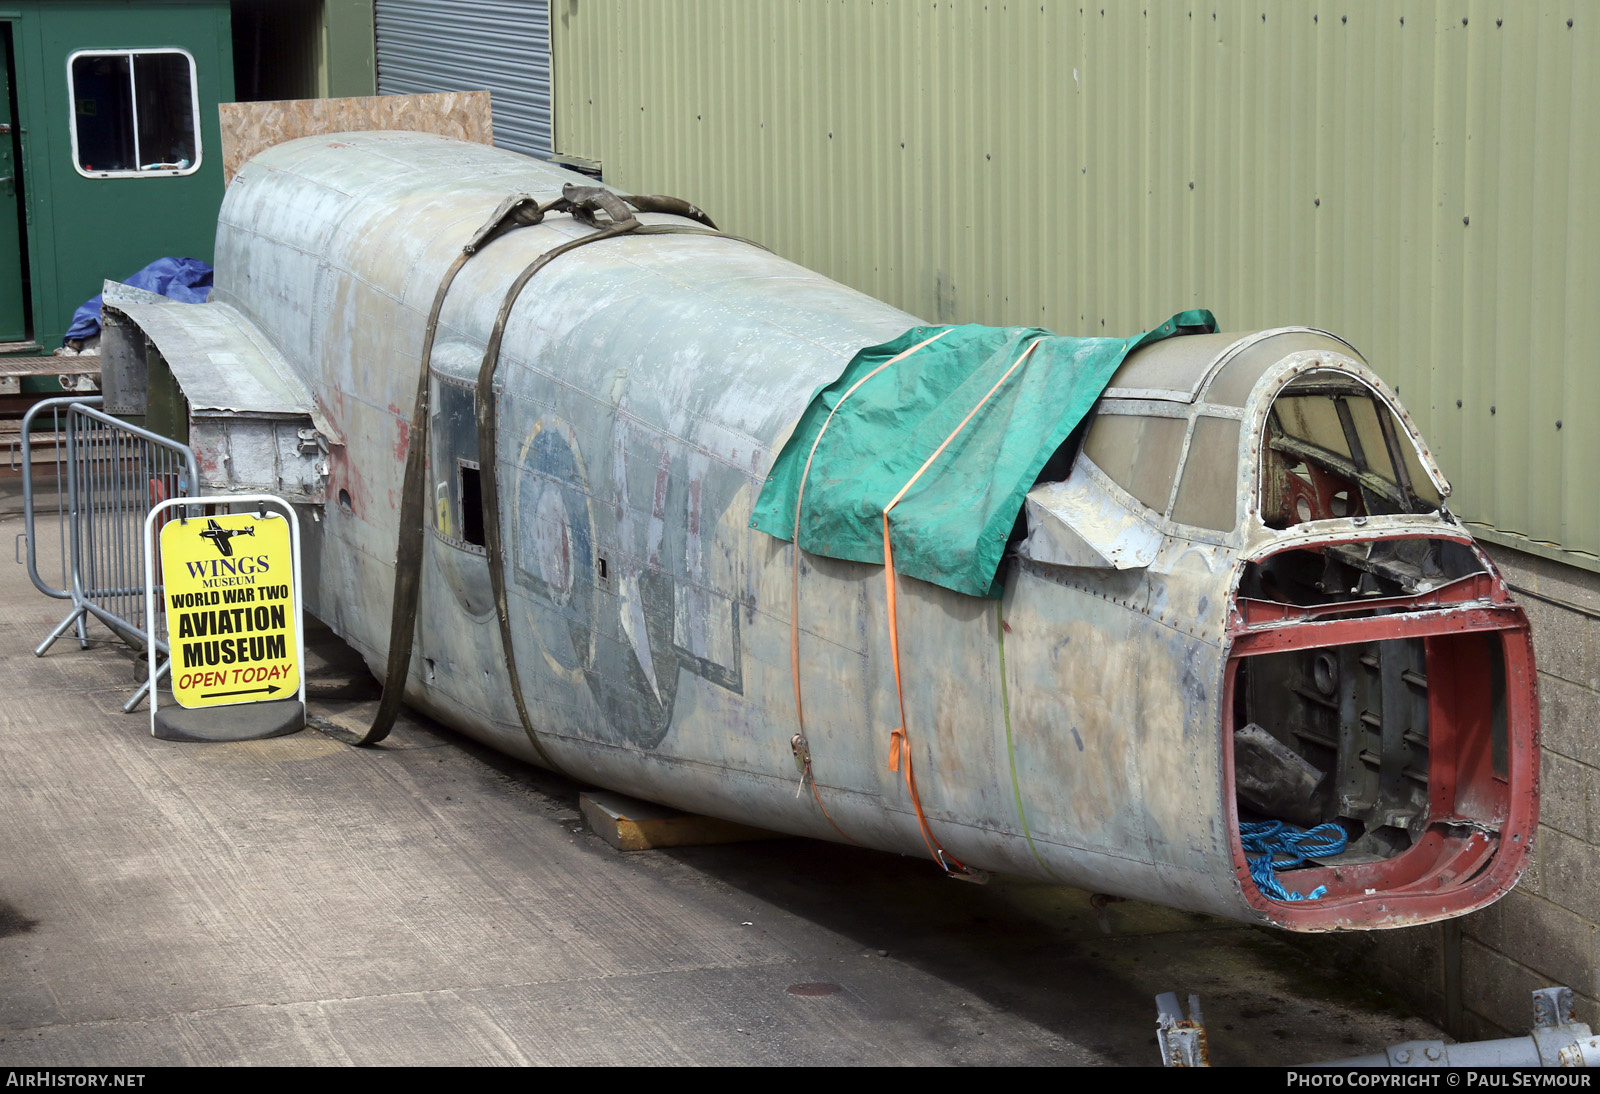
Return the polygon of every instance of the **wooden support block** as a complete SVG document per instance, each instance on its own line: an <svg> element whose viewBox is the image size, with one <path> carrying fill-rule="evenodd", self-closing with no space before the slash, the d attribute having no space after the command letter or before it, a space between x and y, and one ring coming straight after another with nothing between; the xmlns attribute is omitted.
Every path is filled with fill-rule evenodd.
<svg viewBox="0 0 1600 1094"><path fill-rule="evenodd" d="M587 823L611 845L621 851L643 850L676 846L713 844L785 837L779 833L709 817L685 813L616 793L604 791L591 791L580 794L580 809Z"/></svg>

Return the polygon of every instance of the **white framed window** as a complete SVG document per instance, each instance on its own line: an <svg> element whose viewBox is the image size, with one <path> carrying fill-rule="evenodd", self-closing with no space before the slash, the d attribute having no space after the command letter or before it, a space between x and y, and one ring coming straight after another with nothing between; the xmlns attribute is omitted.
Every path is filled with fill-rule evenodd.
<svg viewBox="0 0 1600 1094"><path fill-rule="evenodd" d="M90 178L139 177L187 175L199 169L201 157L198 92L195 63L189 52L174 47L136 50L83 50L72 53L67 60L72 155L77 173Z"/></svg>

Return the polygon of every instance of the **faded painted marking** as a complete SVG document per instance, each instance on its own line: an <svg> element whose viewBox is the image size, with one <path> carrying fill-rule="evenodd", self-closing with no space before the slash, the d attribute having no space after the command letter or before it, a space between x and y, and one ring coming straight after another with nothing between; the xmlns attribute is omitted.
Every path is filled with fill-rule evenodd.
<svg viewBox="0 0 1600 1094"><path fill-rule="evenodd" d="M391 403L388 407L389 412L395 416L397 428L396 440L393 451L396 460L404 463L409 449L410 431L410 422L405 413L395 404Z"/></svg>
<svg viewBox="0 0 1600 1094"><path fill-rule="evenodd" d="M592 659L591 636L594 611L594 574L593 525L587 478L572 429L567 423L540 419L519 452L517 489L513 493L512 524L517 530L513 575L518 584L557 610L531 612L532 631L548 672L573 684L584 683L585 671Z"/></svg>
<svg viewBox="0 0 1600 1094"><path fill-rule="evenodd" d="M533 552L538 574L552 600L559 606L567 606L573 591L572 530L559 491L547 483L538 491L533 536Z"/></svg>
<svg viewBox="0 0 1600 1094"><path fill-rule="evenodd" d="M660 570L668 526L675 493L681 492L690 527L700 528L706 458L690 451L688 475L660 435L644 437L653 472L649 518L638 522L629 501L629 443L640 431L631 419L621 415L611 445L611 493L616 549L601 551L577 433L568 422L541 417L520 452L512 523L518 530L514 579L537 600L529 622L547 670L570 683L585 682L605 722L604 738L654 749L670 729L680 668L734 693L743 693L743 679L737 602L704 588L703 540L697 533L685 540L685 581ZM621 641L606 640L602 620L613 603ZM597 579L599 556L607 557L608 577Z"/></svg>
<svg viewBox="0 0 1600 1094"><path fill-rule="evenodd" d="M663 721L670 720L670 703L663 700L645 620L640 587L641 569L625 549L634 542L633 512L629 502L627 467L627 441L630 431L625 417L618 425L614 435L612 484L618 540L624 551L612 562L616 565L621 627L631 646L640 671L650 687L657 706ZM648 536L659 541L662 522L652 514ZM659 446L657 438L647 438L647 442Z"/></svg>

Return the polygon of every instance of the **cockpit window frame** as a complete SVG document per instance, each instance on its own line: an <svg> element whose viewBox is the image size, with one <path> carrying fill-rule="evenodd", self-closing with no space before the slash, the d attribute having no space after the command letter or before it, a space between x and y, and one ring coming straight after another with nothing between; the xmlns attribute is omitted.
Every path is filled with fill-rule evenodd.
<svg viewBox="0 0 1600 1094"><path fill-rule="evenodd" d="M1309 350L1289 355L1263 373L1252 391L1246 406L1248 444L1256 450L1265 438L1268 418L1276 401L1295 380L1310 372L1333 371L1364 388L1373 401L1388 410L1404 435L1401 443L1409 443L1419 465L1439 497L1438 509L1431 513L1387 514L1370 519L1435 521L1445 512L1452 488L1438 467L1419 430L1392 390L1363 362L1344 355ZM1287 530L1268 527L1262 512L1264 460L1251 459L1240 488L1249 497L1243 525L1256 533L1264 531L1277 535ZM1305 532L1351 518L1333 517L1296 523L1289 528Z"/></svg>
<svg viewBox="0 0 1600 1094"><path fill-rule="evenodd" d="M1187 404L1166 400L1103 398L1096 409L1079 453L1079 458L1095 469L1101 479L1112 488L1121 503L1131 511L1144 515L1145 522L1153 527L1164 529L1166 506L1158 510L1133 493L1089 454L1090 437L1101 420L1108 417L1159 418L1183 421L1183 435L1179 442L1177 457L1173 472L1173 483L1168 488L1167 506L1170 506L1172 490L1181 472L1189 438L1191 409Z"/></svg>
<svg viewBox="0 0 1600 1094"><path fill-rule="evenodd" d="M1239 420L1243 431L1244 408L1158 399L1103 398L1096 412L1096 421L1102 416L1158 417L1183 420L1184 433L1166 500L1160 508L1148 505L1115 479L1088 454L1087 437L1080 457L1114 493L1124 507L1141 515L1145 523L1167 535L1214 544L1226 544L1240 540L1240 509L1236 503L1233 526L1225 530L1176 522L1171 515L1178 500L1198 418L1205 417ZM1236 453L1234 471L1236 482L1242 475Z"/></svg>
<svg viewBox="0 0 1600 1094"><path fill-rule="evenodd" d="M1192 403L1168 398L1127 397L1109 392L1099 402L1089 431L1102 416L1139 416L1184 419L1184 435L1165 506L1158 510L1130 492L1088 454L1087 436L1078 458L1120 505L1150 527L1175 538L1225 546L1239 546L1256 540L1264 533L1279 537L1286 530L1267 527L1262 512L1263 462L1256 454L1266 435L1268 417L1276 400L1295 379L1311 371L1332 371L1363 388L1375 404L1389 410L1417 462L1405 461L1413 478L1419 467L1441 499L1437 512L1384 515L1383 520L1438 522L1451 491L1412 419L1396 396L1360 357L1323 348L1290 352L1262 372L1242 406L1208 400L1210 386L1222 373L1222 365L1236 356L1239 346L1249 348L1270 334L1295 333L1294 329L1282 329L1242 339L1211 369ZM1239 420L1239 441L1235 454L1236 501L1232 528L1222 530L1174 520L1199 420L1206 417ZM1349 518L1326 518L1289 526L1299 534L1324 530L1328 524ZM1306 327L1304 333L1326 334Z"/></svg>

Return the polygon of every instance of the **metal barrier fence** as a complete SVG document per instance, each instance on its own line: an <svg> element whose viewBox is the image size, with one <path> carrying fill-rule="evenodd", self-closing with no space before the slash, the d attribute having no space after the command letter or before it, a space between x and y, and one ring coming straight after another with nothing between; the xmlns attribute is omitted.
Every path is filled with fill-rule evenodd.
<svg viewBox="0 0 1600 1094"><path fill-rule="evenodd" d="M42 400L26 411L17 438L11 438L11 465L15 470L19 452L24 504L24 531L18 535L18 542L26 544L26 563L30 579L37 589L48 596L59 599L71 599L66 527L67 489L65 438L67 410L71 405L98 406L104 401L99 397L72 396ZM47 466L52 472L54 500L44 502L45 508L54 508L54 526L60 534L55 537L56 565L52 577L56 584L50 584L40 575L39 537L35 532L39 490L34 477L42 472L35 456L35 448L51 447L52 459ZM80 641L84 640L80 625Z"/></svg>
<svg viewBox="0 0 1600 1094"><path fill-rule="evenodd" d="M71 600L73 608L34 651L40 657L63 635L75 628L81 645L88 645L83 623L91 614L136 649L152 645L165 656L167 644L145 630L145 572L143 525L146 514L160 501L197 496L198 472L195 456L187 446L112 417L89 405L89 399L60 399L43 402L31 410L23 428L24 510L30 579L45 594ZM31 451L35 423L47 413L58 439L56 466L59 475L55 507L62 541L64 588L55 588L39 576L37 562L37 512ZM150 689L147 681L122 708L133 710ZM153 634L164 633L164 615L160 615ZM160 586L153 590L153 600L163 604Z"/></svg>

